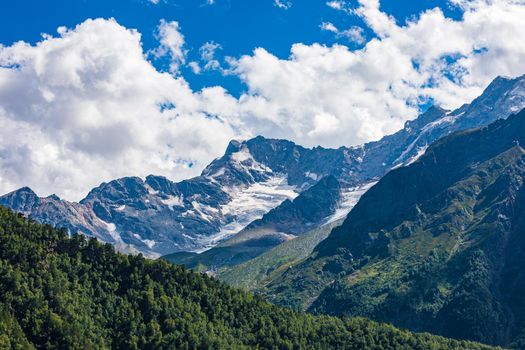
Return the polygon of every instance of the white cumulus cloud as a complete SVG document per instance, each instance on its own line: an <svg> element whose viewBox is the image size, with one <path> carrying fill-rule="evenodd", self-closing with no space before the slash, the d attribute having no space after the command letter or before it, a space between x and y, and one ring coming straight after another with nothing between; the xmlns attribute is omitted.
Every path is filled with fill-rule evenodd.
<svg viewBox="0 0 525 350"><path fill-rule="evenodd" d="M161 45L152 52L157 57L162 57L167 55L171 58L170 71L173 73L178 71L180 64L184 64L186 59L186 51L184 48L185 41L183 35L180 31L179 23L175 21L167 22L162 19L158 29L157 36Z"/></svg>
<svg viewBox="0 0 525 350"><path fill-rule="evenodd" d="M338 11L342 11L347 13L349 14L353 13L353 11L350 6L346 1L338 0L334 0L326 2L326 5L331 8Z"/></svg>
<svg viewBox="0 0 525 350"><path fill-rule="evenodd" d="M206 42L199 50L200 55L201 59L204 63L204 69L209 70L220 69L220 62L216 58L216 52L222 49L221 45L212 41L210 42Z"/></svg>
<svg viewBox="0 0 525 350"><path fill-rule="evenodd" d="M223 119L237 102L220 88L210 88L194 94L182 78L159 72L148 62L141 46L140 33L121 26L113 20L96 19L87 21L73 29L60 28L59 36L46 38L34 46L22 42L6 47L0 47L0 175L0 192L4 193L23 185L29 185L43 195L56 193L69 199L80 199L90 188L113 178L132 175L144 176L150 173L162 174L174 179L181 179L195 174L224 149L229 139L238 136L234 117Z"/></svg>
<svg viewBox="0 0 525 350"><path fill-rule="evenodd" d="M323 22L320 26L320 30L328 31L334 33L337 38L345 38L351 42L354 42L358 44L361 44L365 42L364 33L363 29L357 26L353 26L347 29L343 30L338 29L333 23L329 22Z"/></svg>
<svg viewBox="0 0 525 350"><path fill-rule="evenodd" d="M287 0L274 0L274 5L279 8L286 10L287 10L292 7L292 2Z"/></svg>
<svg viewBox="0 0 525 350"><path fill-rule="evenodd" d="M432 100L446 108L454 108L476 97L487 84L498 75L516 76L525 73L525 6L515 1L457 1L464 13L460 20L447 19L440 9L429 9L402 25L382 11L378 0L359 0L359 6L351 9L352 15L360 16L373 33L372 38L357 50L343 45L293 44L288 58L280 58L263 48L257 48L252 53L226 61L229 65L222 73L238 75L248 89L237 99L220 86L193 91L178 69L187 61L186 43L177 22L162 22L157 33L160 45L154 53L171 61L169 72L158 71L148 59L155 59L142 49L140 33L122 26L112 19L88 20L71 29L60 28L55 36L47 35L39 42L33 45L22 42L0 47L0 193L28 185L44 196L54 192L68 199L79 199L100 182L123 176L157 174L176 180L195 175L215 157L220 156L229 140L261 134L270 137L287 138L307 146L321 145L331 147L359 144L398 130L406 120L414 118L418 114L420 104ZM215 54L218 47L200 52L208 63L218 59ZM202 67L192 61L187 64L198 74Z"/></svg>
<svg viewBox="0 0 525 350"><path fill-rule="evenodd" d="M418 114L420 104L432 101L446 108L455 108L477 96L488 83L498 75L516 76L525 73L525 42L521 39L525 29L525 6L515 2L499 1L471 3L459 21L447 18L439 8L428 10L401 26L390 16L382 11L377 0L359 0L360 5L351 12L361 17L375 35L362 49L352 50L342 45L331 46L294 44L289 59L280 59L263 48L256 49L253 54L240 57L234 62L235 71L249 88L249 92L240 98L244 112L255 120L249 125L256 125L263 134L280 137L287 137L309 146L319 144L335 147L342 144L351 145L375 139L399 129L407 119L413 118ZM330 134L317 132L321 123L326 123ZM325 30L338 31L335 26L327 24ZM323 119L318 116L332 116Z"/></svg>

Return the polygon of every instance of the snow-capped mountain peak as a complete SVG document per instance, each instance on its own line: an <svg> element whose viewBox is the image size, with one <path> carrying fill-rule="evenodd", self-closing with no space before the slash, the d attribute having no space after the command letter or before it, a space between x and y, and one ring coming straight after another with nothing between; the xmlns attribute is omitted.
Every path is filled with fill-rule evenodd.
<svg viewBox="0 0 525 350"><path fill-rule="evenodd" d="M68 202L54 196L41 199L27 187L0 197L0 203L41 221L64 227L73 232L80 232L117 245L119 249L136 250L152 256L179 251L192 251L206 249L229 237L286 200L293 199L327 176L336 177L343 194L348 193L347 199L329 215L344 216L363 191L355 190L378 179L391 169L416 161L434 141L455 131L485 125L497 119L506 117L525 107L525 76L512 79L499 77L488 86L480 97L456 110L450 112L437 107L432 107L415 119L406 123L403 129L378 141L359 146L330 149L321 147L305 148L287 140L270 139L260 136L244 141L231 141L223 156L213 161L198 177L178 182L174 182L164 177L150 175L145 179L130 176L97 186L79 203Z"/></svg>

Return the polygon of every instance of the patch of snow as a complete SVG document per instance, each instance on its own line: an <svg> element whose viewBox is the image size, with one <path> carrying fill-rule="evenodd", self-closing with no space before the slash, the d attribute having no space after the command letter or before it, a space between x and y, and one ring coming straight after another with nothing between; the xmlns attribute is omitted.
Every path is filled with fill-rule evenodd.
<svg viewBox="0 0 525 350"><path fill-rule="evenodd" d="M188 239L192 240L195 238L184 233L182 233L182 236Z"/></svg>
<svg viewBox="0 0 525 350"><path fill-rule="evenodd" d="M106 229L110 235L113 240L117 243L123 243L123 241L121 237L116 228L116 225L113 223L109 223L99 218L98 218L106 227Z"/></svg>
<svg viewBox="0 0 525 350"><path fill-rule="evenodd" d="M139 235L135 233L134 232L133 236L142 242L151 249L158 243L153 240L145 239L144 239Z"/></svg>
<svg viewBox="0 0 525 350"><path fill-rule="evenodd" d="M402 167L406 164L402 163L399 163L390 168L390 170L394 170L398 168Z"/></svg>
<svg viewBox="0 0 525 350"><path fill-rule="evenodd" d="M212 178L221 176L225 174L225 169L226 168L222 167L220 168L214 173L209 176Z"/></svg>
<svg viewBox="0 0 525 350"><path fill-rule="evenodd" d="M201 252L209 249L225 239L237 233L253 221L259 219L270 210L276 207L285 200L295 198L298 194L295 186L288 185L287 179L286 175L279 174L273 176L264 182L256 183L246 187L226 189L233 200L219 208L220 212L225 216L233 216L234 220L222 226L220 231L212 236L198 237L198 243L204 247L195 252Z"/></svg>
<svg viewBox="0 0 525 350"><path fill-rule="evenodd" d="M181 196L174 196L170 195L167 199L161 199L161 202L165 205L167 205L172 211L174 207L174 206L178 206L182 207L183 205L183 197Z"/></svg>
<svg viewBox="0 0 525 350"><path fill-rule="evenodd" d="M305 176L310 178L315 181L318 181L316 180L320 177L315 173L313 173L309 171L308 170L305 174Z"/></svg>
<svg viewBox="0 0 525 350"><path fill-rule="evenodd" d="M271 169L265 165L256 161L255 160L247 147L243 146L239 151L232 154L230 158L234 161L234 165L236 168L249 174L250 170L260 172L265 172L272 173Z"/></svg>
<svg viewBox="0 0 525 350"><path fill-rule="evenodd" d="M203 219L209 222L212 222L214 218L210 215L208 211L218 212L218 210L214 208L212 208L208 206L202 205L198 202L196 201L192 201L191 203L194 209L194 212Z"/></svg>
<svg viewBox="0 0 525 350"><path fill-rule="evenodd" d="M158 191L153 189L150 185L146 184L145 186L149 194L154 195L156 195L160 192Z"/></svg>
<svg viewBox="0 0 525 350"><path fill-rule="evenodd" d="M521 106L511 106L510 109L511 113L515 113L521 110Z"/></svg>
<svg viewBox="0 0 525 350"><path fill-rule="evenodd" d="M231 155L231 159L238 162L242 162L253 158L248 148L244 146L239 150L240 151L234 153Z"/></svg>
<svg viewBox="0 0 525 350"><path fill-rule="evenodd" d="M405 164L405 165L409 165L413 163L421 157L426 151L428 147L428 145L426 145L422 147L418 147L417 153L408 160Z"/></svg>
<svg viewBox="0 0 525 350"><path fill-rule="evenodd" d="M427 124L423 127L418 135L393 163L394 164L399 163L403 163L404 158L413 150L417 143L423 136L427 134L431 131L435 129L435 128L444 124L448 124L449 125L454 124L459 117L464 114L463 112L456 115L448 114L441 118L435 121L431 122Z"/></svg>
<svg viewBox="0 0 525 350"><path fill-rule="evenodd" d="M124 211L126 207L126 205L121 205L116 208L114 209L117 211Z"/></svg>
<svg viewBox="0 0 525 350"><path fill-rule="evenodd" d="M374 185L378 182L374 181L359 186L343 190L341 203L338 209L337 208L334 214L333 214L325 220L325 223L331 223L343 218L346 217L351 210L357 203L363 194Z"/></svg>
<svg viewBox="0 0 525 350"><path fill-rule="evenodd" d="M142 241L151 249L156 245L156 242L154 240L150 240L146 239Z"/></svg>
<svg viewBox="0 0 525 350"><path fill-rule="evenodd" d="M455 111L451 111L446 114L447 118L449 116L455 117L453 118L456 119L461 116L465 114L465 112L457 113L459 114L454 114Z"/></svg>

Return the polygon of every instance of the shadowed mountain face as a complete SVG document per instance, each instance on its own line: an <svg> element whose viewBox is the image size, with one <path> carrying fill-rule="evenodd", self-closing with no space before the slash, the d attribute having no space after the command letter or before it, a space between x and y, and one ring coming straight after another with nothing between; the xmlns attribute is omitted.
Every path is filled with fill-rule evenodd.
<svg viewBox="0 0 525 350"><path fill-rule="evenodd" d="M343 223L318 245L308 259L277 276L268 285L264 293L278 303L309 309L313 312L340 315L361 315L418 331L428 331L452 337L506 345L514 341L517 348L522 348L525 334L525 300L522 295L525 285L525 182L525 150L520 146L525 144L525 111L482 128L456 133L434 143L419 160L409 166L393 170L362 196Z"/></svg>
<svg viewBox="0 0 525 350"><path fill-rule="evenodd" d="M323 220L334 213L341 198L341 188L339 183L335 177L331 176L327 176L292 201L288 200L284 201L281 205L267 213L262 218L251 223L245 229L250 230L265 228L274 230L278 232L283 232L298 235L304 232L313 226L317 225Z"/></svg>
<svg viewBox="0 0 525 350"><path fill-rule="evenodd" d="M259 255L282 243L301 235L306 232L325 223L329 217L335 213L341 200L341 189L339 181L334 176L327 176L292 200L286 200L259 219L252 222L237 234L231 238L200 254L176 253L164 256L169 261L202 271L215 272L222 267L236 265L254 258Z"/></svg>
<svg viewBox="0 0 525 350"><path fill-rule="evenodd" d="M336 149L315 148L308 149L285 140L276 140L259 137L244 142L232 141L222 157L212 162L198 177L176 183L160 176L149 176L145 179L133 177L124 178L105 183L94 189L79 203L71 203L56 197L38 198L31 190L24 188L0 197L0 204L8 206L40 221L65 227L71 232L81 232L115 244L122 250L139 251L151 256L183 251L201 251L212 247L232 236L286 200L291 200L327 176L333 176L340 184L330 198L340 197L337 206L326 208L327 219L333 215L344 217L356 200L356 188L375 181L391 169L415 161L433 141L452 132L488 123L525 107L525 77L513 79L497 78L479 98L455 111L448 112L438 108L431 108L413 121L407 122L402 130L379 141L366 144L360 147L343 147ZM303 227L320 219L307 216L294 218L294 226ZM276 225L282 225L284 221L279 215L275 213ZM300 212L289 205L287 213ZM267 221L265 225L275 225Z"/></svg>

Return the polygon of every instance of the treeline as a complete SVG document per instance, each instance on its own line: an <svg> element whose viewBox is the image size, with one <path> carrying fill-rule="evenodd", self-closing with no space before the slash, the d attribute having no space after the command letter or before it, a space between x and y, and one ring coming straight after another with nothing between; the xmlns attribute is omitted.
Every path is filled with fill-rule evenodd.
<svg viewBox="0 0 525 350"><path fill-rule="evenodd" d="M80 235L69 238L66 231L39 224L0 206L0 349L426 349L489 349L482 345L451 340L426 334L415 334L359 318L347 319L303 314L275 306L246 292L230 287L204 275L192 272L162 260L152 261L142 257L116 253L111 245L104 245Z"/></svg>

